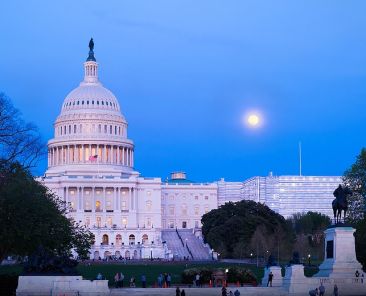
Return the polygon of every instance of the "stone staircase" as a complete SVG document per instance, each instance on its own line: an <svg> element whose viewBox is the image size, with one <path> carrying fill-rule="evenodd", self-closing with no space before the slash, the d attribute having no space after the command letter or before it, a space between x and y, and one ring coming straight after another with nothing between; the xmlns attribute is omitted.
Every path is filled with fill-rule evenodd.
<svg viewBox="0 0 366 296"><path fill-rule="evenodd" d="M212 260L212 256L211 253L210 248L207 247L200 238L196 237L193 232L192 229L179 229L178 232L190 254L193 260Z"/></svg>
<svg viewBox="0 0 366 296"><path fill-rule="evenodd" d="M182 242L177 233L176 229L166 229L162 231L162 240L166 242L167 246L168 249L171 250L173 255L174 259L178 260L182 260L185 258L183 257L188 257L192 259L186 247L183 246Z"/></svg>

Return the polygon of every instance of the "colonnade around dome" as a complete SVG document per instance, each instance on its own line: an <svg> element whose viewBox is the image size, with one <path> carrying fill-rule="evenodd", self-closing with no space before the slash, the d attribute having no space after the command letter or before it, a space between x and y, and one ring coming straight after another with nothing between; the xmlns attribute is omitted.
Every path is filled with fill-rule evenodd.
<svg viewBox="0 0 366 296"><path fill-rule="evenodd" d="M48 163L49 167L60 165L75 164L109 164L120 165L130 167L134 166L134 152L133 148L120 145L96 144L79 144L57 145L53 146L49 146L48 153Z"/></svg>

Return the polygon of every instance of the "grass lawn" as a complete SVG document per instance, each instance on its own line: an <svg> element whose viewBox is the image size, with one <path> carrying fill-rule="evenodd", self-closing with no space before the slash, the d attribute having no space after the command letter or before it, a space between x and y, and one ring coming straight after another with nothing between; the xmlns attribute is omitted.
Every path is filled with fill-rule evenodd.
<svg viewBox="0 0 366 296"><path fill-rule="evenodd" d="M238 266L250 269L256 276L259 283L263 276L263 268L258 268L254 265L227 263L223 263L217 262L213 263L173 262L169 263L138 263L134 264L112 263L104 264L106 263L96 263L89 266L84 264L79 264L77 267L77 271L86 279L95 279L97 275L100 271L105 278L109 280L109 284L112 288L114 285L114 275L118 272L122 272L125 277L124 284L127 285L131 277L135 276L137 288L141 286L140 276L145 273L147 280L147 285L150 286L157 282L157 278L160 273L170 273L172 277L172 284L181 284L181 274L185 268L203 267L220 268L227 268L235 266ZM0 274L8 274L19 275L22 271L22 267L18 265L14 266L0 266Z"/></svg>
<svg viewBox="0 0 366 296"><path fill-rule="evenodd" d="M141 286L140 278L143 273L146 275L147 281L147 285L150 286L157 282L157 278L160 273L170 273L172 277L172 284L181 284L181 275L184 269L189 268L200 267L223 268L228 268L234 266L239 266L251 269L259 281L260 281L263 276L263 268L258 268L252 265L225 263L182 263L174 262L176 263L156 264L130 264L128 265L115 263L105 264L93 264L89 266L85 265L78 265L77 269L84 278L93 280L100 271L109 281L110 286L114 286L114 275L118 272L122 272L125 277L124 284L127 285L131 277L135 276L137 288Z"/></svg>

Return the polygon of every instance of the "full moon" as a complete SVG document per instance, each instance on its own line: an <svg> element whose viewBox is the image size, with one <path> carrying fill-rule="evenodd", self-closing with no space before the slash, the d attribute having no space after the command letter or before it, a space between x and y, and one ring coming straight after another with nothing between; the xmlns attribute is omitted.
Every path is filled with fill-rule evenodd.
<svg viewBox="0 0 366 296"><path fill-rule="evenodd" d="M248 116L247 121L249 125L254 127L258 125L260 120L258 116L259 115L252 114Z"/></svg>

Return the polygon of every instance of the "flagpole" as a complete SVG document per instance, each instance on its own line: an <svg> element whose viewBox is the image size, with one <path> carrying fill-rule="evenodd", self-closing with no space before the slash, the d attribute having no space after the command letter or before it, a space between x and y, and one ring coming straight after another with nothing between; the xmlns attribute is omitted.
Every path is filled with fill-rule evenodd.
<svg viewBox="0 0 366 296"><path fill-rule="evenodd" d="M301 141L299 141L299 175L302 176L302 152Z"/></svg>

